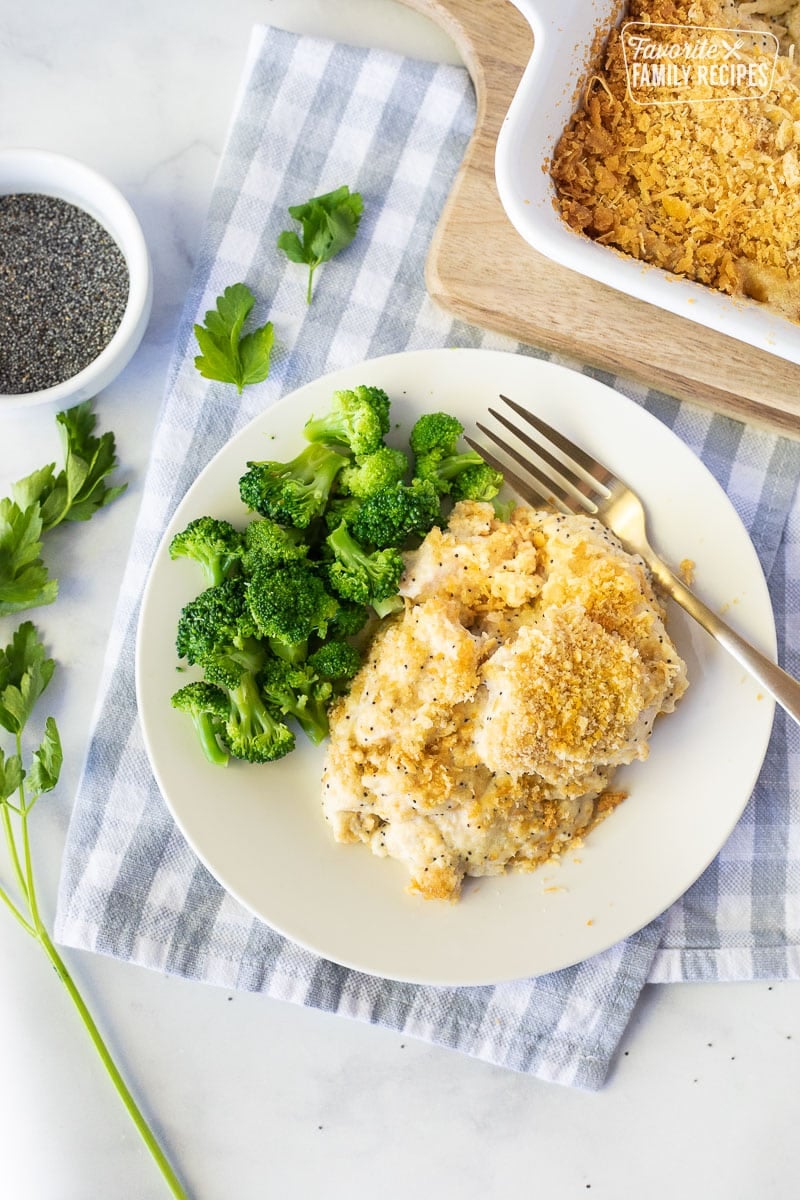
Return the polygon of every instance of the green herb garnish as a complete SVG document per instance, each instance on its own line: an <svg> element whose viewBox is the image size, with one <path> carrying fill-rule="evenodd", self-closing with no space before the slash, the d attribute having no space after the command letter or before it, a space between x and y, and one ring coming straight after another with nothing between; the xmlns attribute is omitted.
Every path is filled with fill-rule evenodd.
<svg viewBox="0 0 800 1200"><path fill-rule="evenodd" d="M261 382L267 378L270 366L270 356L274 339L273 323L268 322L261 327L243 334L241 330L255 303L255 296L244 283L236 283L226 288L216 302L216 308L206 312L203 325L195 324L194 331L202 353L195 358L195 366L204 378L234 384L240 394L245 386Z"/></svg>
<svg viewBox="0 0 800 1200"><path fill-rule="evenodd" d="M58 584L50 576L41 554L43 536L62 522L87 520L122 493L127 485L108 486L105 480L116 465L114 433L108 432L99 437L93 435L96 419L88 400L56 416L64 447L64 468L57 472L55 463L47 464L13 485L11 497L0 501L0 616L51 603L57 598Z"/></svg>
<svg viewBox="0 0 800 1200"><path fill-rule="evenodd" d="M321 264L328 261L350 244L356 235L363 209L363 197L357 192L351 193L348 186L344 185L336 190L309 200L303 204L287 208L290 216L301 225L301 236L293 231L282 231L277 240L277 246L292 262L309 265L307 303L311 302L314 270Z"/></svg>
<svg viewBox="0 0 800 1200"><path fill-rule="evenodd" d="M51 716L45 720L38 745L26 755L22 740L37 702L53 676L55 662L47 657L37 631L31 622L24 622L15 632L9 645L0 651L0 727L11 736L12 752L6 753L0 747L0 818L17 895L0 885L0 900L27 934L39 943L69 995L128 1113L154 1159L173 1196L181 1200L187 1200L185 1191L125 1083L67 967L50 938L40 914L33 871L29 823L32 811L39 798L56 787L62 764L62 751L57 725Z"/></svg>

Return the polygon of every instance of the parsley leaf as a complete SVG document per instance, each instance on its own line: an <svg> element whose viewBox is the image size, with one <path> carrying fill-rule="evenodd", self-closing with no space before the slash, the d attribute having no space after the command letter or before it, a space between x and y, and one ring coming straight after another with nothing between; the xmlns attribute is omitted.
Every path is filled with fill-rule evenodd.
<svg viewBox="0 0 800 1200"><path fill-rule="evenodd" d="M43 529L39 505L37 501L23 509L11 499L2 499L0 503L0 617L30 608L51 603L57 598L58 582L49 579L47 569L41 557L41 535Z"/></svg>
<svg viewBox="0 0 800 1200"><path fill-rule="evenodd" d="M59 734L55 721L52 717L47 717L43 737L39 748L32 753L32 764L26 776L27 789L29 794L28 809L32 808L33 804L41 795L53 790L57 784L63 761L63 752Z"/></svg>
<svg viewBox="0 0 800 1200"><path fill-rule="evenodd" d="M206 312L203 325L195 324L194 330L201 352L195 359L195 366L204 378L234 384L240 394L246 385L261 382L267 378L270 366L270 356L274 339L274 330L271 322L243 335L242 328L255 302L253 294L245 284L237 283L226 288L223 294L217 298L215 309Z"/></svg>
<svg viewBox="0 0 800 1200"><path fill-rule="evenodd" d="M300 223L302 237L293 231L282 231L277 240L277 246L292 262L309 265L307 303L311 302L314 270L322 263L328 261L351 243L356 234L363 210L363 197L357 192L350 193L349 186L345 185L335 190L311 199L303 204L289 207L288 212L293 219Z"/></svg>
<svg viewBox="0 0 800 1200"><path fill-rule="evenodd" d="M13 485L11 498L0 500L0 616L54 602L58 589L57 581L51 579L41 555L43 535L63 521L86 520L121 494L127 485L109 486L104 481L116 465L115 437L110 431L97 438L94 434L96 419L89 400L56 415L64 446L65 466L58 474L53 463L40 468Z"/></svg>
<svg viewBox="0 0 800 1200"><path fill-rule="evenodd" d="M43 526L45 532L65 520L74 521L90 519L93 514L124 492L127 485L108 487L103 482L116 464L114 433L108 432L99 437L94 436L96 417L91 409L91 402L86 401L56 416L61 431L65 454L65 468L53 478L51 487L40 496Z"/></svg>
<svg viewBox="0 0 800 1200"><path fill-rule="evenodd" d="M14 755L7 756L0 749L0 803L4 802L14 795L21 787L25 774L20 756Z"/></svg>
<svg viewBox="0 0 800 1200"><path fill-rule="evenodd" d="M0 726L13 734L21 734L26 725L35 704L49 683L55 667L54 660L46 658L44 648L32 623L26 620L15 632L9 645L4 649L0 649Z"/></svg>

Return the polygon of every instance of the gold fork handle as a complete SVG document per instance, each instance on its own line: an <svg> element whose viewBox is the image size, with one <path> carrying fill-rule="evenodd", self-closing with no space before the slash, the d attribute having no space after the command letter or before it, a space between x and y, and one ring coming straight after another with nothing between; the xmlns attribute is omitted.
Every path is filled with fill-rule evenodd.
<svg viewBox="0 0 800 1200"><path fill-rule="evenodd" d="M654 552L644 556L653 575L665 591L713 637L720 643L787 712L800 725L800 682L773 662L732 629L688 588Z"/></svg>

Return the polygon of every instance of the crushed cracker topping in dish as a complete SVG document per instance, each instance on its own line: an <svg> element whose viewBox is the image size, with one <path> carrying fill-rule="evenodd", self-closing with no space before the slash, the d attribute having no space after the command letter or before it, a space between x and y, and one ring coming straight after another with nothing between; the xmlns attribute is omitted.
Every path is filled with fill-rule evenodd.
<svg viewBox="0 0 800 1200"><path fill-rule="evenodd" d="M498 520L490 503L461 502L454 509L447 530L433 529L416 552L408 552L401 588L406 608L379 628L365 666L331 712L331 735L323 775L323 810L338 842L365 842L375 854L400 859L410 871L410 890L428 898L457 900L464 878L532 870L569 849L626 797L610 786L615 766L646 758L655 717L671 711L687 686L686 669L666 631L663 611L642 561L624 551L613 535L596 520L518 507L509 522Z"/></svg>
<svg viewBox="0 0 800 1200"><path fill-rule="evenodd" d="M628 77L619 27L612 31L581 103L561 137L549 165L561 218L575 231L634 258L736 297L750 297L795 322L800 320L800 59L796 47L800 34L800 5L794 0L690 0L633 0L624 8L626 21L772 32L781 46L767 94L753 99L715 99L711 88L707 98L688 103L634 103L628 91Z"/></svg>

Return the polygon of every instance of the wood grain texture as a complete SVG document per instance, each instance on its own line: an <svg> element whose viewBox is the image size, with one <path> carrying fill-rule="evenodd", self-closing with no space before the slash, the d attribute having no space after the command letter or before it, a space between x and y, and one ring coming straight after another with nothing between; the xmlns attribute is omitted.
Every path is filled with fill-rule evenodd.
<svg viewBox="0 0 800 1200"><path fill-rule="evenodd" d="M495 184L494 163L496 137L533 47L532 31L510 0L404 0L408 5L432 18L449 34L462 54L476 90L477 114L475 130L434 235L427 260L426 285L433 301L469 322L565 355L730 415L800 437L800 367L590 280L546 259L524 242L504 213Z"/></svg>

